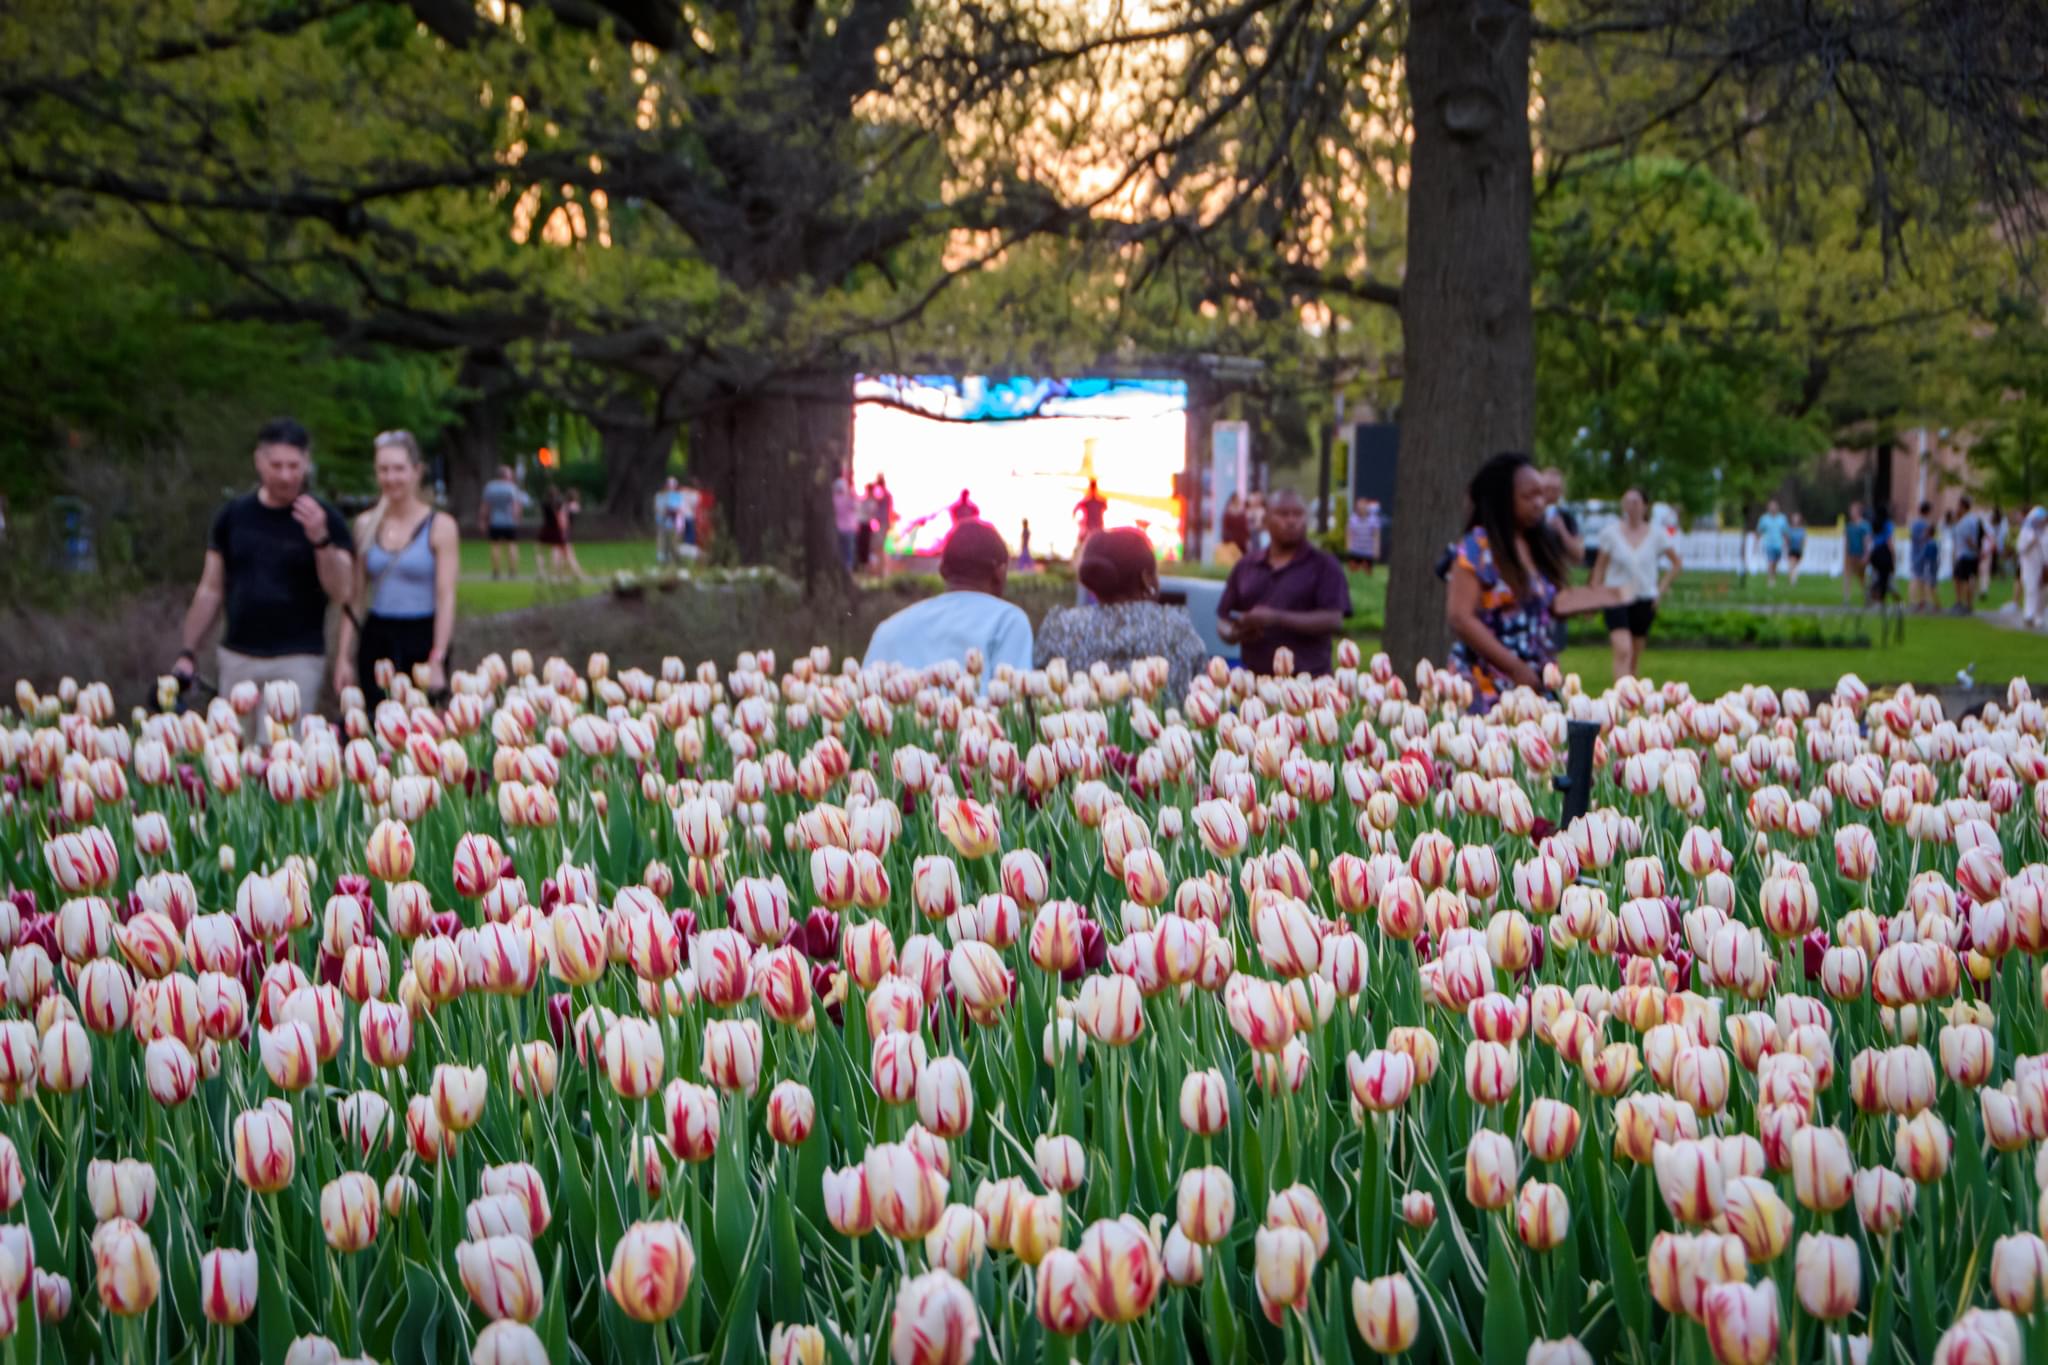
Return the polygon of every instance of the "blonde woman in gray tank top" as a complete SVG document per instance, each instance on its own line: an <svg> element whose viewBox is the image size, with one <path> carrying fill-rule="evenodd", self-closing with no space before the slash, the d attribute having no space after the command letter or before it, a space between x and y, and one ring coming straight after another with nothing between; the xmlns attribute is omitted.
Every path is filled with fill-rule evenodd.
<svg viewBox="0 0 2048 1365"><path fill-rule="evenodd" d="M459 529L452 515L435 510L422 488L426 461L412 434L393 430L377 437L374 465L381 496L379 502L359 517L354 529L361 552L356 558L355 583L341 624L335 667L336 694L353 685L362 688L364 708L372 712L385 695L392 675L408 674L431 695L446 689L448 652L454 624L456 587L459 574Z"/></svg>

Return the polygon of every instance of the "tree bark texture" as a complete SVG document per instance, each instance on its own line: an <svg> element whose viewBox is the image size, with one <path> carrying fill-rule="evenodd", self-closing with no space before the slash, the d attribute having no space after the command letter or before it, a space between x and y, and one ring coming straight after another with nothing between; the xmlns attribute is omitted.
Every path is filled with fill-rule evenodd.
<svg viewBox="0 0 2048 1365"><path fill-rule="evenodd" d="M651 406L640 393L622 393L600 410L589 414L599 436L606 473L605 513L614 521L642 528L652 527L654 496L663 483L681 425L680 420L659 411L659 402Z"/></svg>
<svg viewBox="0 0 2048 1365"><path fill-rule="evenodd" d="M1439 552L1464 524L1466 486L1474 470L1496 451L1529 449L1533 434L1534 383L1530 240L1532 189L1529 90L1531 12L1528 0L1422 0L1411 7L1405 59L1414 117L1406 275L1402 287L1404 385L1384 646L1404 676L1422 658L1443 662L1449 645L1443 589L1431 573Z"/></svg>
<svg viewBox="0 0 2048 1365"><path fill-rule="evenodd" d="M729 394L703 411L693 423L690 444L692 477L713 496L714 555L729 547L738 562L778 566L797 580L809 595L846 595L851 583L840 554L831 498L831 485L849 458L853 391L850 376L804 375L759 392Z"/></svg>
<svg viewBox="0 0 2048 1365"><path fill-rule="evenodd" d="M513 402L515 377L500 355L473 352L465 358L456 383L466 396L458 403L455 420L444 432L442 443L446 458L446 479L450 509L464 527L475 525L481 490L500 464L511 463L511 453L505 448L507 419Z"/></svg>

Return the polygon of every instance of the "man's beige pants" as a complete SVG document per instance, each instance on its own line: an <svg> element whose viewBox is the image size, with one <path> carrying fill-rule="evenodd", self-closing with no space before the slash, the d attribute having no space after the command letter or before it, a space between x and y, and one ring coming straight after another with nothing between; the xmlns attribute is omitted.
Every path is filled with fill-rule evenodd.
<svg viewBox="0 0 2048 1365"><path fill-rule="evenodd" d="M260 690L265 682L287 680L296 683L299 693L301 715L317 711L328 672L324 655L298 654L270 657L251 656L222 647L217 650L217 685L220 696L228 696L234 687L245 681L255 683ZM262 744L265 732L263 725L264 709L260 704L242 719L244 746Z"/></svg>

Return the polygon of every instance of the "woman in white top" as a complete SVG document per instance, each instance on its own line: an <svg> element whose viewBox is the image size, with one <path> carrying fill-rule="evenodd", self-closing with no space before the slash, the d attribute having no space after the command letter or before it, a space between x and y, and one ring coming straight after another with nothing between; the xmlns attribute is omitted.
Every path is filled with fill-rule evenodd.
<svg viewBox="0 0 2048 1365"><path fill-rule="evenodd" d="M1648 504L1640 489L1630 487L1621 498L1621 518L1608 524L1600 537L1592 583L1619 589L1626 604L1606 609L1605 622L1609 630L1615 680L1636 675L1655 614L1658 599L1683 564L1668 536L1648 521Z"/></svg>

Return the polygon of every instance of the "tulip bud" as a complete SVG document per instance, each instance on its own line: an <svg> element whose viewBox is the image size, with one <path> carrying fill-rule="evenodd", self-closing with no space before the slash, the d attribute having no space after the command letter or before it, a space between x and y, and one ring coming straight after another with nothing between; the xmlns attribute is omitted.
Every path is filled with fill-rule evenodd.
<svg viewBox="0 0 2048 1365"><path fill-rule="evenodd" d="M1857 1174L1850 1157L1846 1139L1837 1128L1801 1127L1789 1141L1796 1196L1801 1205L1814 1212L1829 1212L1841 1208L1849 1201Z"/></svg>
<svg viewBox="0 0 2048 1365"><path fill-rule="evenodd" d="M156 1170L146 1162L126 1158L117 1162L96 1159L89 1163L86 1182L89 1201L96 1219L101 1222L124 1218L139 1224L148 1224L158 1196Z"/></svg>
<svg viewBox="0 0 2048 1365"><path fill-rule="evenodd" d="M1476 1209L1505 1209L1512 1202L1516 1185L1517 1162L1512 1142L1502 1134L1483 1129L1474 1134L1467 1147L1465 1165L1465 1183L1467 1199Z"/></svg>
<svg viewBox="0 0 2048 1365"><path fill-rule="evenodd" d="M1893 1171L1879 1167L1870 1167L1856 1172L1853 1185L1858 1215L1868 1232L1881 1236L1895 1232L1912 1213L1915 1205L1915 1186Z"/></svg>
<svg viewBox="0 0 2048 1365"><path fill-rule="evenodd" d="M1235 1189L1228 1171L1220 1167L1211 1166L1188 1170L1179 1181L1176 1210L1178 1229L1192 1242L1204 1246L1218 1245L1228 1234L1235 1217Z"/></svg>
<svg viewBox="0 0 2048 1365"><path fill-rule="evenodd" d="M1354 1279L1351 1292L1353 1316L1359 1335L1369 1348L1381 1355L1399 1355L1413 1344L1419 1330L1419 1303L1406 1273L1396 1273L1370 1280Z"/></svg>
<svg viewBox="0 0 2048 1365"><path fill-rule="evenodd" d="M2034 1233L2024 1232L1999 1238L1994 1245L1990 1271L1990 1283L1993 1295L2001 1308L2022 1315L2031 1315L2042 1300L2044 1287L2048 1285L2048 1243Z"/></svg>
<svg viewBox="0 0 2048 1365"><path fill-rule="evenodd" d="M1150 1309L1164 1277L1157 1246L1148 1230L1129 1214L1113 1220L1105 1219L1092 1224L1084 1233L1079 1252L1084 1290L1094 1316L1107 1323L1133 1323Z"/></svg>
<svg viewBox="0 0 2048 1365"><path fill-rule="evenodd" d="M545 1365L548 1360L547 1349L539 1334L526 1324L512 1319L505 1319L490 1323L479 1333L471 1348L472 1365Z"/></svg>
<svg viewBox="0 0 2048 1365"><path fill-rule="evenodd" d="M1221 1072L1212 1068L1189 1073L1183 1082L1180 1093L1179 1110L1182 1123L1191 1133L1207 1137L1223 1131L1229 1120L1228 1093Z"/></svg>
<svg viewBox="0 0 2048 1365"><path fill-rule="evenodd" d="M767 1127L772 1140L786 1146L798 1146L808 1139L815 1122L815 1103L810 1089L798 1081L786 1080L777 1084L771 1092L767 1105Z"/></svg>
<svg viewBox="0 0 2048 1365"><path fill-rule="evenodd" d="M1035 1310L1042 1327L1055 1335L1072 1336L1086 1330L1093 1318L1082 1264L1076 1253L1062 1248L1053 1248L1037 1266L1036 1279Z"/></svg>
<svg viewBox="0 0 2048 1365"><path fill-rule="evenodd" d="M295 1139L289 1119L274 1109L267 1107L242 1111L236 1118L232 1130L234 1159L237 1176L252 1192L263 1194L273 1193L290 1183L295 1169Z"/></svg>
<svg viewBox="0 0 2048 1365"><path fill-rule="evenodd" d="M374 1242L378 1232L380 1191L374 1179L363 1172L346 1172L323 1187L320 1197L320 1216L323 1233L330 1248L343 1253L363 1250Z"/></svg>
<svg viewBox="0 0 2048 1365"><path fill-rule="evenodd" d="M1034 1142L1034 1169L1040 1180L1049 1190L1062 1194L1070 1194L1082 1184L1086 1171L1086 1154L1079 1141L1067 1135L1043 1134Z"/></svg>
<svg viewBox="0 0 2048 1365"><path fill-rule="evenodd" d="M507 1235L460 1242L455 1251L460 1280L479 1310L492 1320L508 1319L530 1324L538 1317L546 1298L538 1262L529 1240Z"/></svg>
<svg viewBox="0 0 2048 1365"><path fill-rule="evenodd" d="M466 1067L444 1063L436 1065L431 1080L431 1094L435 1115L444 1129L451 1134L459 1134L473 1127L482 1117L488 1086L488 1075L482 1067Z"/></svg>
<svg viewBox="0 0 2048 1365"><path fill-rule="evenodd" d="M101 1224L91 1240L98 1293L103 1306L116 1316L131 1317L147 1312L157 1299L161 1282L159 1264L148 1234L134 1221L120 1217Z"/></svg>
<svg viewBox="0 0 2048 1365"><path fill-rule="evenodd" d="M1778 1353L1781 1332L1777 1284L1767 1280L1758 1285L1736 1282L1717 1284L1706 1290L1702 1299L1702 1313L1711 1349L1720 1365L1767 1365Z"/></svg>
<svg viewBox="0 0 2048 1365"><path fill-rule="evenodd" d="M890 1348L893 1365L966 1365L974 1356L981 1329L979 1313L972 1293L950 1273L940 1268L907 1281L899 1288L891 1323Z"/></svg>

